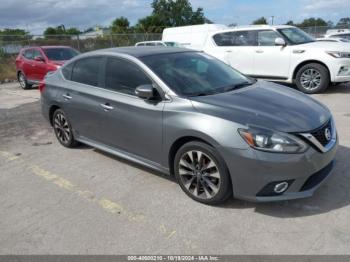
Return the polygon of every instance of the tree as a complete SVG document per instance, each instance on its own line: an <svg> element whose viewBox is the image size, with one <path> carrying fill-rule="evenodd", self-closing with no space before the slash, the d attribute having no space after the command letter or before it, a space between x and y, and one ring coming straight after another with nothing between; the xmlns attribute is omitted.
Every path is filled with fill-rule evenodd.
<svg viewBox="0 0 350 262"><path fill-rule="evenodd" d="M191 4L188 0L153 0L152 5L153 11L151 15L146 17L139 20L136 26L137 30L145 31L151 30L151 32L161 32L166 27L171 27L189 25L193 25L207 23L211 23L211 21L205 18L203 10L201 7L198 8L194 11Z"/></svg>
<svg viewBox="0 0 350 262"><path fill-rule="evenodd" d="M304 19L302 23L298 24L299 27L312 27L327 26L327 22L321 18L307 18L309 19Z"/></svg>
<svg viewBox="0 0 350 262"><path fill-rule="evenodd" d="M14 29L4 28L6 29L0 30L0 39L4 41L8 41L23 40L28 33L28 32L24 31L26 30L20 29Z"/></svg>
<svg viewBox="0 0 350 262"><path fill-rule="evenodd" d="M346 18L341 18L336 25L338 27L350 26L350 17L344 17Z"/></svg>
<svg viewBox="0 0 350 262"><path fill-rule="evenodd" d="M328 22L327 20L327 26L331 28L335 26L334 25L333 21L329 20Z"/></svg>
<svg viewBox="0 0 350 262"><path fill-rule="evenodd" d="M53 27L49 27L45 29L44 34L44 35L46 38L51 37L60 38L64 38L65 35L77 35L81 33L82 32L78 29L74 27L65 29L64 25L59 25L61 26Z"/></svg>
<svg viewBox="0 0 350 262"><path fill-rule="evenodd" d="M260 17L262 18L259 18L252 22L253 25L267 25L268 23L266 18L264 17Z"/></svg>
<svg viewBox="0 0 350 262"><path fill-rule="evenodd" d="M154 33L161 33L165 27L158 15L150 15L139 20L135 27L135 31L145 33L145 32Z"/></svg>
<svg viewBox="0 0 350 262"><path fill-rule="evenodd" d="M127 18L122 16L120 17L115 19L112 23L111 27L111 31L114 33L126 33L129 29L130 24Z"/></svg>
<svg viewBox="0 0 350 262"><path fill-rule="evenodd" d="M66 34L73 35L77 35L81 33L82 32L78 29L73 27L74 28L68 28L65 32Z"/></svg>
<svg viewBox="0 0 350 262"><path fill-rule="evenodd" d="M289 25L294 26L295 25L293 21L291 20L290 20L286 22L286 25Z"/></svg>

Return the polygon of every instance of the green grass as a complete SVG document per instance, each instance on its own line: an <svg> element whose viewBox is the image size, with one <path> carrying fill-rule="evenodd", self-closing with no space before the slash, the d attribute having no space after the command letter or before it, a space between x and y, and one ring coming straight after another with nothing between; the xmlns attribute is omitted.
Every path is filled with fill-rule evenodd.
<svg viewBox="0 0 350 262"><path fill-rule="evenodd" d="M0 82L4 81L5 79L12 80L16 80L16 74L15 61L15 57L0 57Z"/></svg>

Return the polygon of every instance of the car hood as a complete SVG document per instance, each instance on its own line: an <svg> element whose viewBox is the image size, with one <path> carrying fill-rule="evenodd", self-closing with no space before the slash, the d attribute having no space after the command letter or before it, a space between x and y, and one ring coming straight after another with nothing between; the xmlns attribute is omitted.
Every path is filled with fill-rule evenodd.
<svg viewBox="0 0 350 262"><path fill-rule="evenodd" d="M219 117L248 126L257 126L284 132L306 132L318 128L328 120L331 115L329 111L325 106L308 96L290 88L263 81L258 81L250 86L229 92L207 96L193 97L190 98L195 109L203 113Z"/></svg>
<svg viewBox="0 0 350 262"><path fill-rule="evenodd" d="M307 49L316 48L321 49L327 51L339 51L348 52L350 51L350 47L349 43L336 42L332 42L314 41L316 42L312 42L304 44L297 45L293 46L293 49L299 50L300 49Z"/></svg>

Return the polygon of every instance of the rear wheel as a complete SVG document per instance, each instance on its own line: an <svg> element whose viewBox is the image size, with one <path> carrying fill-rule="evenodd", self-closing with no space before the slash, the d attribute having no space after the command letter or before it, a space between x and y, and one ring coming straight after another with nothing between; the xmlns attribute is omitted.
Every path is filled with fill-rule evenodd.
<svg viewBox="0 0 350 262"><path fill-rule="evenodd" d="M223 159L222 159L217 151L212 147L204 143L195 141L196 142L189 142L181 147L176 154L174 161L174 171L179 184L184 192L193 199L199 202L207 204L218 204L222 203L230 197L232 192L230 176Z"/></svg>
<svg viewBox="0 0 350 262"><path fill-rule="evenodd" d="M296 84L299 90L305 93L310 94L320 93L324 91L329 85L330 83L330 79L328 71L326 67L320 64L315 63L311 63L305 65L301 67L297 73L296 78Z"/></svg>
<svg viewBox="0 0 350 262"><path fill-rule="evenodd" d="M25 76L22 72L19 72L18 75L18 81L22 89L28 89L32 87L32 85L28 84L27 80Z"/></svg>
<svg viewBox="0 0 350 262"><path fill-rule="evenodd" d="M53 116L53 120L52 121L54 130L56 137L61 144L66 147L70 148L75 147L78 143L74 138L71 125L67 118L65 114L62 109L58 109L54 112Z"/></svg>

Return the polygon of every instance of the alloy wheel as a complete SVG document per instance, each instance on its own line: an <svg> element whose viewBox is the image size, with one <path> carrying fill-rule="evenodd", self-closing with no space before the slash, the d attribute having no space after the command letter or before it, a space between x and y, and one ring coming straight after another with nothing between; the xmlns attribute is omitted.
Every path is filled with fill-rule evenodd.
<svg viewBox="0 0 350 262"><path fill-rule="evenodd" d="M318 70L311 68L310 69L306 69L301 75L300 80L300 82L303 88L304 88L307 90L314 90L320 87L322 78L321 74Z"/></svg>
<svg viewBox="0 0 350 262"><path fill-rule="evenodd" d="M26 81L24 76L21 72L18 77L19 83L21 87L21 88L25 89L26 87Z"/></svg>
<svg viewBox="0 0 350 262"><path fill-rule="evenodd" d="M54 121L54 128L57 135L57 137L60 141L60 142L64 144L68 144L70 142L71 138L71 131L67 120L65 116L61 113L57 113L55 116Z"/></svg>
<svg viewBox="0 0 350 262"><path fill-rule="evenodd" d="M210 199L214 197L220 190L221 178L219 170L216 163L211 157L204 153L198 150L192 150L185 153L181 156L180 161L178 167L178 171L181 181L183 185L190 194L197 198L206 199Z"/></svg>

